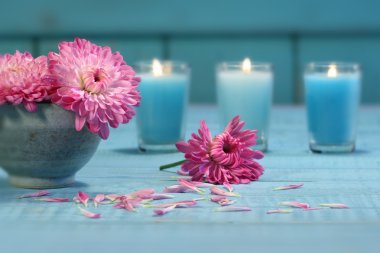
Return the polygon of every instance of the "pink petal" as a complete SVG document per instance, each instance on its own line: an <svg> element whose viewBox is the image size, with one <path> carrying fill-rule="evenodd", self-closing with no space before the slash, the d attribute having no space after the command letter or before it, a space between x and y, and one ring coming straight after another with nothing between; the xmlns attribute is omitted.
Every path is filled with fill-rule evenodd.
<svg viewBox="0 0 380 253"><path fill-rule="evenodd" d="M99 132L99 136L104 140L108 139L110 132L109 128L107 124L103 125L105 124L102 124Z"/></svg>
<svg viewBox="0 0 380 253"><path fill-rule="evenodd" d="M170 199L174 198L174 196L173 195L163 194L153 194L152 196L151 194L151 198L154 200Z"/></svg>
<svg viewBox="0 0 380 253"><path fill-rule="evenodd" d="M262 159L264 157L264 153L258 150L254 150L254 153L253 158L258 159Z"/></svg>
<svg viewBox="0 0 380 253"><path fill-rule="evenodd" d="M136 207L141 204L141 203L143 199L140 198L130 199L130 196L122 196L120 199L120 203L114 205L114 208L122 209L126 209L127 211L134 212L136 211L135 208Z"/></svg>
<svg viewBox="0 0 380 253"><path fill-rule="evenodd" d="M183 193L188 191L189 190L188 187L187 187L180 185L172 185L174 186L169 186L164 189L163 192L166 193Z"/></svg>
<svg viewBox="0 0 380 253"><path fill-rule="evenodd" d="M192 181L192 185L193 183L196 187L203 188L208 188L216 186L213 184L201 182L196 181Z"/></svg>
<svg viewBox="0 0 380 253"><path fill-rule="evenodd" d="M226 196L232 197L236 197L241 196L237 193L232 192L228 192L217 187L212 187L211 189L210 187L210 192L215 195Z"/></svg>
<svg viewBox="0 0 380 253"><path fill-rule="evenodd" d="M233 187L230 183L226 182L224 182L223 185L229 192L233 192Z"/></svg>
<svg viewBox="0 0 380 253"><path fill-rule="evenodd" d="M81 117L78 115L76 115L75 120L75 126L77 131L81 131L84 126L86 122L86 118L85 117Z"/></svg>
<svg viewBox="0 0 380 253"><path fill-rule="evenodd" d="M131 212L135 212L136 211L134 207L131 202L127 200L128 201L124 201L121 203L116 204L115 203L114 208L120 209L124 209Z"/></svg>
<svg viewBox="0 0 380 253"><path fill-rule="evenodd" d="M172 205L170 206L169 206L163 209L157 209L152 212L154 212L156 216L162 216L166 214L176 208L176 205Z"/></svg>
<svg viewBox="0 0 380 253"><path fill-rule="evenodd" d="M80 211L85 217L93 219L97 219L101 217L101 214L97 213L93 213L85 209L78 206L78 207Z"/></svg>
<svg viewBox="0 0 380 253"><path fill-rule="evenodd" d="M34 200L37 200L35 201L50 202L69 202L69 199L67 198L39 198Z"/></svg>
<svg viewBox="0 0 380 253"><path fill-rule="evenodd" d="M19 199L23 198L27 198L36 197L45 196L50 194L50 192L46 190L43 190L35 192L25 194L18 197Z"/></svg>
<svg viewBox="0 0 380 253"><path fill-rule="evenodd" d="M135 198L150 199L151 197L155 192L155 190L153 189L144 189L137 191L130 194L127 195L134 197Z"/></svg>
<svg viewBox="0 0 380 253"><path fill-rule="evenodd" d="M167 208L167 207L175 205L177 209L178 208L189 207L193 206L197 204L197 201L193 200L185 200L183 201L171 202L159 204L158 205L154 205L151 207L162 208Z"/></svg>
<svg viewBox="0 0 380 253"><path fill-rule="evenodd" d="M184 171L181 169L179 170L177 170L177 174L183 176L188 176L188 172Z"/></svg>
<svg viewBox="0 0 380 253"><path fill-rule="evenodd" d="M75 197L73 198L74 202L78 203L82 203L85 207L87 207L89 199L89 195L84 192L79 191Z"/></svg>
<svg viewBox="0 0 380 253"><path fill-rule="evenodd" d="M181 142L178 142L175 144L178 150L179 151L183 153L190 153L192 150L190 146L189 148L189 144L184 141L179 141Z"/></svg>
<svg viewBox="0 0 380 253"><path fill-rule="evenodd" d="M350 208L346 205L341 203L323 203L325 204L320 204L320 206L325 207L336 209L343 209Z"/></svg>
<svg viewBox="0 0 380 253"><path fill-rule="evenodd" d="M235 203L236 202L235 200L231 200L224 196L214 196L210 198L210 200L216 203L217 203L222 206L227 206Z"/></svg>
<svg viewBox="0 0 380 253"><path fill-rule="evenodd" d="M196 192L200 194L205 194L205 191L201 189L200 189L191 182L183 179L179 179L178 181L180 185L181 185L188 188L189 189Z"/></svg>
<svg viewBox="0 0 380 253"><path fill-rule="evenodd" d="M294 211L287 209L278 209L274 210L269 210L266 212L267 214L282 213L291 213Z"/></svg>
<svg viewBox="0 0 380 253"><path fill-rule="evenodd" d="M296 189L301 187L305 184L299 184L297 185L289 185L277 187L272 190L281 190Z"/></svg>
<svg viewBox="0 0 380 253"><path fill-rule="evenodd" d="M251 211L252 209L248 207L232 206L223 206L225 207L220 207L215 209L216 212L238 212L247 211Z"/></svg>
<svg viewBox="0 0 380 253"><path fill-rule="evenodd" d="M101 202L105 200L105 195L103 194L97 194L93 201L94 202L94 206L97 207L99 203L100 205L101 203Z"/></svg>
<svg viewBox="0 0 380 253"><path fill-rule="evenodd" d="M303 211L310 211L319 210L322 208L303 208Z"/></svg>
<svg viewBox="0 0 380 253"><path fill-rule="evenodd" d="M224 196L213 196L209 199L214 202L220 202L218 201L222 200L227 198Z"/></svg>
<svg viewBox="0 0 380 253"><path fill-rule="evenodd" d="M104 197L107 199L113 202L117 201L118 200L122 197L122 195L116 194L108 194Z"/></svg>
<svg viewBox="0 0 380 253"><path fill-rule="evenodd" d="M280 205L293 207L297 208L308 209L310 208L310 205L307 203L303 203L295 201L284 201L286 202L281 202Z"/></svg>
<svg viewBox="0 0 380 253"><path fill-rule="evenodd" d="M23 103L25 107L25 109L29 112L33 112L37 111L37 104L33 102L25 102Z"/></svg>

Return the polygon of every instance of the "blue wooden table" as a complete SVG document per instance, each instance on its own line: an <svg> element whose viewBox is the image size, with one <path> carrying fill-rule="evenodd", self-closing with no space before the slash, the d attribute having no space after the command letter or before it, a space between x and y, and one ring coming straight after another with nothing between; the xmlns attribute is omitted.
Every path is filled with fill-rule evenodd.
<svg viewBox="0 0 380 253"><path fill-rule="evenodd" d="M261 180L248 185L238 185L234 189L242 195L236 205L252 207L252 212L236 213L214 213L215 204L205 200L193 208L178 209L162 217L153 217L151 208L139 208L135 214L103 205L94 211L102 213L102 219L93 220L83 217L73 203L43 203L28 199L21 200L16 197L31 190L12 188L7 182L5 173L0 171L0 252L83 252L88 250L99 252L109 251L115 247L126 252L207 252L364 252L379 252L380 226L380 107L361 107L357 141L357 152L350 154L314 154L308 151L305 112L303 107L275 107L273 111L269 145L269 151L261 162L267 168ZM135 124L131 123L112 132L109 140L101 144L95 156L77 175L77 183L71 188L51 190L53 196L71 198L80 190L94 195L98 193L127 193L144 188L153 188L160 191L166 186L175 184L175 170L160 172L157 166L182 159L181 153L152 154L138 153ZM306 202L312 205L335 202L348 204L349 209L326 209L311 211L294 210L291 214L266 214L266 210L279 208L278 202L292 200ZM200 120L205 119L214 135L223 128L218 124L215 106L192 106L188 115L188 135L197 129ZM272 187L304 182L304 188L285 191L273 191ZM176 200L200 198L196 193L176 194Z"/></svg>

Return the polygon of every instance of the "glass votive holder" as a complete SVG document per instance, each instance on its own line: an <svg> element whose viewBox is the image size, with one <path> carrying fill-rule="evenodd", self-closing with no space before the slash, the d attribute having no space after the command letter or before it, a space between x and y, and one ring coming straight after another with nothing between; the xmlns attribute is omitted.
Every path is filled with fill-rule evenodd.
<svg viewBox="0 0 380 253"><path fill-rule="evenodd" d="M245 129L258 130L256 146L254 148L262 151L266 151L268 147L268 134L272 101L273 85L273 76L272 65L268 63L255 62L253 63L247 58L242 62L223 62L217 65L216 73L217 87L217 93L219 112L221 123L225 126L235 115L240 115L241 120L245 121Z"/></svg>
<svg viewBox="0 0 380 253"><path fill-rule="evenodd" d="M175 143L185 138L185 115L188 104L188 93L190 82L190 69L186 63L173 61L161 61L155 59L150 62L138 62L135 66L136 73L141 79L139 89L142 99L137 111L138 144L141 151L172 151L176 150Z"/></svg>
<svg viewBox="0 0 380 253"><path fill-rule="evenodd" d="M361 73L360 66L355 63L337 62L333 63L314 62L307 64L304 75L305 95L307 113L310 149L314 152L351 152L355 150L356 129L358 110L360 102L361 78Z"/></svg>

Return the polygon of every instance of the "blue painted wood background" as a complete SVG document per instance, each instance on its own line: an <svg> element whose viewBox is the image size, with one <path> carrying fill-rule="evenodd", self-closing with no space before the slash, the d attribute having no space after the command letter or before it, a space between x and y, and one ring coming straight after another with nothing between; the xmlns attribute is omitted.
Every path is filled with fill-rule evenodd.
<svg viewBox="0 0 380 253"><path fill-rule="evenodd" d="M41 0L33 1L15 0L1 3L0 28L0 53L12 52L16 49L30 51L35 55L44 54L51 50L56 50L57 42L63 40L72 40L75 36L85 37L103 45L110 45L115 50L121 51L128 63L156 57L188 61L192 65L193 73L191 93L191 101L195 103L215 103L215 90L214 67L217 62L224 60L240 60L247 56L259 61L271 61L275 67L275 84L274 99L276 103L301 103L303 99L302 78L303 67L306 62L316 60L328 60L355 61L361 64L364 71L362 100L366 103L380 103L380 70L378 72L380 56L380 2L375 0L324 0L316 1L296 0L268 1L250 0L223 0L215 1L195 0L191 1L173 0L131 0L127 1L117 0L104 1L90 0L74 1L76 0L56 1Z"/></svg>

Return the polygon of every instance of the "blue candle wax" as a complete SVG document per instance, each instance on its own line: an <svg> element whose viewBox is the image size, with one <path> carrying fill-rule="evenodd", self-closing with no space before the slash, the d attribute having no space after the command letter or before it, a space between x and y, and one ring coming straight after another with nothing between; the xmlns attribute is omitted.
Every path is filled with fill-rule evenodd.
<svg viewBox="0 0 380 253"><path fill-rule="evenodd" d="M308 116L308 124L311 144L326 146L350 145L355 142L357 113L360 97L360 73L340 73L333 77L328 77L327 75L319 73L305 74L305 87L306 101Z"/></svg>
<svg viewBox="0 0 380 253"><path fill-rule="evenodd" d="M152 74L140 74L141 80L139 87L142 98L141 103L137 110L137 122L138 126L140 147L152 145L163 145L174 144L178 141L184 139L184 116L187 103L187 93L189 82L189 77L185 74L171 74L159 76L155 76Z"/></svg>
<svg viewBox="0 0 380 253"><path fill-rule="evenodd" d="M220 71L217 75L217 83L218 101L221 120L224 126L236 115L240 115L241 119L246 123L244 128L247 129L258 130L257 149L265 150L267 147L267 143L271 103L272 105L273 74L269 71L254 71L247 73L237 70L231 70L229 71Z"/></svg>

